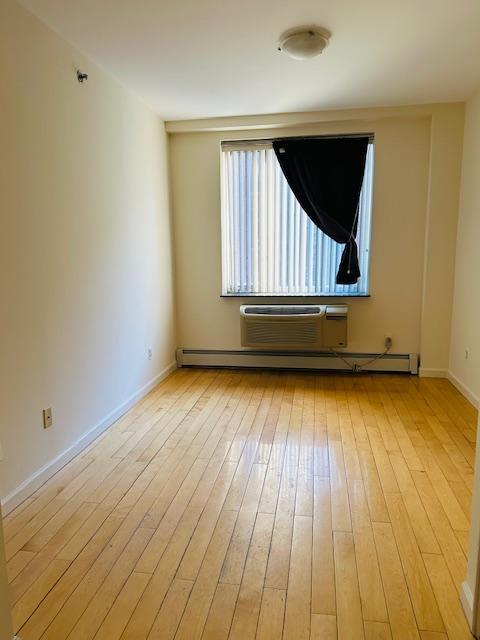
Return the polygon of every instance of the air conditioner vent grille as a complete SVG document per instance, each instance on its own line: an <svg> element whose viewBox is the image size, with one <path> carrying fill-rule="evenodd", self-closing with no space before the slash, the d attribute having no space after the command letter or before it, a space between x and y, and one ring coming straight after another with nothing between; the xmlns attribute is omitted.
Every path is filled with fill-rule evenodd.
<svg viewBox="0 0 480 640"><path fill-rule="evenodd" d="M247 306L245 309L245 314L250 315L293 315L291 314L300 315L316 315L321 312L321 308L318 306L297 306L299 305L291 306L288 305L284 306L278 306L280 305L272 306L263 305L261 306Z"/></svg>
<svg viewBox="0 0 480 640"><path fill-rule="evenodd" d="M300 323L293 321L291 322L288 321L277 324L269 323L249 323L246 328L247 340L249 344L258 345L267 344L275 344L294 345L298 344L307 345L315 345L319 343L320 338L318 322L306 322Z"/></svg>

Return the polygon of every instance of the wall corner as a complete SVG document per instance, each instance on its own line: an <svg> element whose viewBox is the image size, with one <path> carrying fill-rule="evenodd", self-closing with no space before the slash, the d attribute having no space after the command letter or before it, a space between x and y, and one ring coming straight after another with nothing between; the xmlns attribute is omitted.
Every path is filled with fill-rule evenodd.
<svg viewBox="0 0 480 640"><path fill-rule="evenodd" d="M456 245L462 159L465 104L460 103L436 106L432 111L430 138L430 159L425 240L420 352L423 369L447 371L449 366L452 311L453 301Z"/></svg>

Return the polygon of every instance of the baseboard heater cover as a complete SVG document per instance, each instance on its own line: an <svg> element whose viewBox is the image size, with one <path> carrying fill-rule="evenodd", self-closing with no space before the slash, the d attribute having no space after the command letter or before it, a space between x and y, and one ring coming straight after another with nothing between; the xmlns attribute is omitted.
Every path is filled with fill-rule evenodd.
<svg viewBox="0 0 480 640"><path fill-rule="evenodd" d="M264 368L283 369L303 369L349 371L348 365L332 352L310 352L239 350L210 350L179 348L177 352L177 366L182 367L194 366L207 367ZM342 357L362 368L363 371L400 372L418 374L419 354L388 354L371 362L369 362L380 354L366 353L355 353L341 352Z"/></svg>

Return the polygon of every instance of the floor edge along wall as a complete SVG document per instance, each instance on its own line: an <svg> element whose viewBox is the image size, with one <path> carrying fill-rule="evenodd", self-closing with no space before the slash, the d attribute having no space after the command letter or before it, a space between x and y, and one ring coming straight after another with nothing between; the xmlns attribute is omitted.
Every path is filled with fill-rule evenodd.
<svg viewBox="0 0 480 640"><path fill-rule="evenodd" d="M29 477L23 483L2 499L1 504L4 515L8 515L13 510L91 443L113 424L117 420L172 372L177 368L177 362L172 362L164 369L93 427L84 434L68 448L46 464Z"/></svg>

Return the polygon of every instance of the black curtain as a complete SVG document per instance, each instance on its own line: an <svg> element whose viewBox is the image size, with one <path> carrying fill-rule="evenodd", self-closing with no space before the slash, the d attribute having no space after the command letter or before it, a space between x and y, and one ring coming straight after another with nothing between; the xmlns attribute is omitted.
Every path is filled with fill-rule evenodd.
<svg viewBox="0 0 480 640"><path fill-rule="evenodd" d="M356 238L358 219L359 198L362 187L369 137L326 138L286 139L273 140L273 147L283 172L300 205L317 227L336 242L345 244L337 275L337 284L355 284L360 276Z"/></svg>

